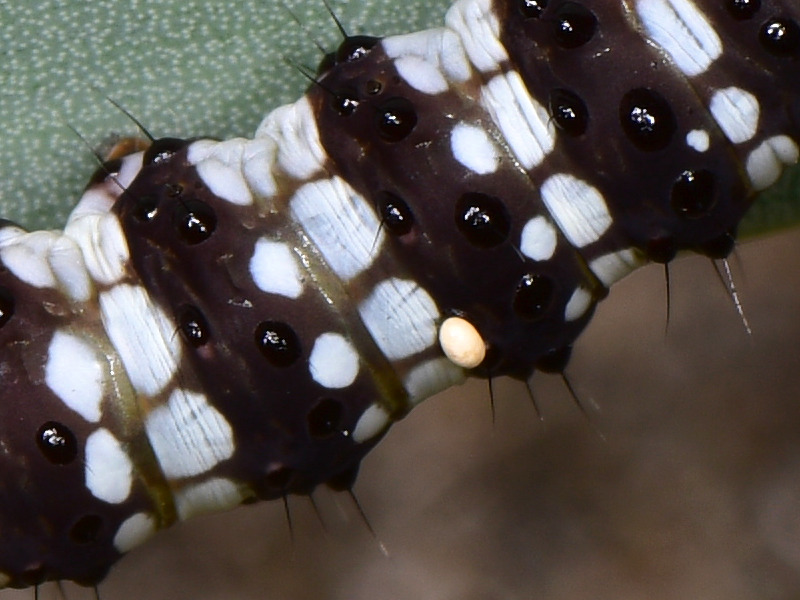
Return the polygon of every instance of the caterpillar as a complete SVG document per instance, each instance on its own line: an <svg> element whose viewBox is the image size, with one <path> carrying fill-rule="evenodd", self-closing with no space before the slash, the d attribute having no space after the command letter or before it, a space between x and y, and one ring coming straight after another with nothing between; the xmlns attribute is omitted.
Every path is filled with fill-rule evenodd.
<svg viewBox="0 0 800 600"><path fill-rule="evenodd" d="M530 364L526 365L526 363L529 363L533 360L530 355L526 358L518 359L511 357L505 365L501 360L498 364L499 366L492 367L494 368L498 375L504 371L521 376L525 376L529 375ZM150 188L145 187L154 183L151 180L142 176L137 179L136 181L126 182L125 188L127 190L123 195L130 193L132 197L143 198L150 197L151 200L154 195L146 191ZM149 155L150 160L155 164L163 160L166 160L176 152L184 144L176 144L170 141L168 141L163 144L157 143L154 147L155 151ZM496 246L505 241L504 239L499 242L497 240L497 236L498 232L493 227L488 230L488 239L486 236L486 230L476 238L471 238L471 234L468 229L466 233L462 232L465 237L473 244L477 247L481 248L485 246L492 247ZM698 241L682 241L677 245L681 247L685 244L691 245L700 244L705 250L713 255L717 255L717 253L721 253L728 248L727 242L729 238L728 231L724 230L719 230L724 234L722 237L724 242L722 250L716 244L711 247L706 246L704 241L701 245ZM147 203L138 205L145 212L139 212L133 215L143 221L148 221L151 219L150 214L157 211L156 207L158 203L152 204L145 204ZM660 253L651 255L651 258L656 258L662 260L666 260L671 258L671 247L664 250L664 246L662 244L663 240L659 237L658 241L659 243L657 248L650 248L649 250L655 253L656 249ZM190 221L194 222L195 217L200 217L201 225L202 225L200 229L203 230L203 236L208 229L214 229L207 222L203 222L203 217L208 216L209 215L200 215L200 208L190 210L183 217L190 217ZM48 422L49 427L45 427L42 431L48 436L55 435L58 439L66 435L64 431L53 425ZM15 242L13 241L18 235L22 235L17 231L7 226L6 231L12 241L9 245L13 250L25 246L19 244L19 240ZM474 203L481 202L489 202L490 210L487 212L491 213L497 210L497 204L492 204L494 200L482 197L480 198L469 197L465 201ZM612 279L616 278L616 273L613 269L609 271L604 271L602 265L599 267L595 263L595 268L592 272L597 276L598 274L597 270L600 269L601 274L609 276L609 280L602 282L608 285L610 284ZM323 79L320 83L320 88L316 89L316 93L324 98L336 97L336 95L328 90L319 91L324 87L325 80ZM477 129L467 127L462 129L464 135L469 136L473 136L471 139L478 139L479 143L483 143L480 138L480 134L476 133ZM560 331L556 332L556 336L560 340L562 335L570 339L572 338L574 332L568 332L562 327ZM320 404L324 409L322 413L328 414L327 411L334 410L332 411L341 410L330 403ZM536 287L536 282L531 283L528 275L522 275L526 291L530 287ZM347 107L355 102L352 98L346 96L342 96L346 101L343 105L339 106L340 110ZM651 152L658 151L658 149L647 146L653 142L649 141L644 142L645 146L642 150L644 151ZM481 212L486 212L484 208L468 205L465 210ZM319 129L322 131L327 131L334 135L338 135L337 129L331 126ZM728 227L734 226L739 217L738 211L731 217L732 223L728 224ZM90 529L97 526L97 521L88 524L84 521L80 523L84 526L78 529L82 529L91 525ZM388 217L382 222L391 233L391 223ZM446 291L445 289L440 293L436 293L435 295L438 301L445 297ZM137 182L143 185L146 193L137 192L136 188ZM192 323L197 323L202 316L197 318L196 313L191 313L194 315L188 321ZM463 110L463 114L467 114L467 111L476 108L473 106L468 105L461 107ZM559 277L563 276L566 278L567 267L559 270ZM403 109L403 110L407 109L407 105L400 104L399 108L393 106L392 109L392 113L397 108L397 110ZM147 248L140 248L139 256L144 257L147 253ZM308 484L302 484L301 482L300 487L294 489L298 491L303 491ZM75 236L80 240L84 241L88 240L88 236L84 234L83 238L79 235ZM137 299L135 298L128 297L126 301L126 306ZM203 243L207 240L195 240L190 240L193 246L196 243ZM103 173L103 177L108 178L108 171L115 171L111 168L107 168L107 170ZM59 373L65 370L56 365L54 368L55 372ZM541 357L542 353L541 349L533 351L537 357ZM710 236L707 230L703 230L700 237L706 236L706 237ZM327 291L331 288L326 288L326 284L319 283L323 290ZM341 335L336 339L336 343L341 344L341 338L346 336ZM568 112L574 112L573 108L578 105L570 105ZM331 420L326 417L323 421L323 427L328 426L324 424ZM466 161L470 163L470 166L474 167L475 165L471 162L472 158L467 158ZM756 180L752 172L750 173L751 183ZM107 188L109 184L113 182L106 181L101 184L96 185L105 185ZM119 192L109 192L106 190L106 194L114 195L115 193L119 196ZM503 226L498 230L502 233L501 238L507 234L503 232ZM328 373L327 377L335 377L337 373ZM501 215L498 218L503 221L502 209L497 214ZM196 407L190 407L191 411L195 411L202 410ZM121 321L123 315L119 315L119 319L115 319L116 323ZM198 143L194 148L203 148L205 147ZM329 256L325 258L330 262L333 262L333 258ZM642 182L641 188L637 186L637 189L645 189L644 182ZM715 239L719 238L719 231L716 236L711 236L711 239ZM59 577L72 577L72 575L68 575L60 574ZM643 93L651 100L654 96L647 96L646 89ZM327 340L331 338L320 337L319 340ZM181 210L185 208L182 204L177 210ZM280 335L278 336L286 338L289 334ZM68 460L74 460L75 456L70 456ZM560 185L560 178L554 181ZM65 458L57 457L59 461L67 459ZM137 251L132 252L132 256L136 256ZM82 565L81 564L80 569L89 568ZM693 177L689 178L693 181L698 178ZM373 231L378 231L380 234L380 229L376 230L373 226ZM559 367L563 365L559 362L556 366ZM126 363L127 368L129 361L122 360ZM275 329L271 329L270 332L275 333ZM314 88L312 88L311 94L314 94ZM350 335L356 335L351 330ZM277 126L283 127L282 122ZM159 464L164 465L163 459ZM217 148L217 146L208 146L212 148ZM408 232L400 234L406 236ZM112 184L111 186L111 190L115 189ZM637 235L641 229L640 227L637 231ZM266 495L269 496L271 492L267 492ZM83 581L91 581L91 576L89 579ZM707 208L701 208L701 212ZM572 235L578 235L574 231ZM56 356L61 352L55 352ZM393 206L397 207L396 201ZM666 116L667 120L669 121L669 116ZM370 157L371 159L375 159L377 157ZM267 250L270 252L274 252L274 250ZM350 180L353 179L349 177L346 179ZM275 327L271 322L270 326ZM81 349L76 348L80 353ZM113 300L113 296L110 296L111 300ZM80 408L85 410L85 406ZM46 433L51 431L56 433ZM636 102L640 101L637 97ZM695 208L693 207L688 210L692 210ZM629 257L626 253L625 258ZM200 330L204 329L201 325ZM54 385L57 389L58 384ZM728 133L729 137L731 135L729 131ZM489 144L491 145L491 140L489 140ZM485 168L483 165L479 168ZM202 206L200 203L196 206ZM498 215L492 215L493 218ZM172 217L176 219L181 217ZM455 114L461 114L461 110L460 112ZM477 138L473 137L477 134ZM8 259L10 263L12 259ZM19 267L17 273L19 275ZM529 306L527 310L531 310ZM570 102L573 100L570 97ZM601 291L597 293L602 293L602 289ZM266 337L262 335L261 338ZM114 342L118 345L120 343ZM656 104L660 104L657 101ZM662 106L658 108L664 108ZM191 204L186 206L192 206ZM666 240L669 242L672 240ZM272 247L268 246L266 247L270 248ZM16 307L15 309L15 315L16 313ZM74 345L72 349L75 349ZM478 292L473 292L474 294ZM498 337L503 337L502 335ZM89 472L87 468L87 473ZM88 480L88 473L87 478Z"/></svg>

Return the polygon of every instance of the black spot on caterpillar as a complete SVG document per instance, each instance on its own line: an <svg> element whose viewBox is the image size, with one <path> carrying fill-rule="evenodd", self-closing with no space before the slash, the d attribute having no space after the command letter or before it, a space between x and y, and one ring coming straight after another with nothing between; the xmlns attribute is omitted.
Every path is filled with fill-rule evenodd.
<svg viewBox="0 0 800 600"><path fill-rule="evenodd" d="M530 555L525 556L525 553L517 548L516 559L521 562L508 563L499 558L500 554L498 553L492 553L492 557L490 561L484 553L492 549L498 549L491 542L487 544L482 536L476 536L471 539L474 546L483 546L484 552L477 553L482 560L477 561L481 565L481 569L475 569L481 571L487 568L486 564L492 564L497 567L493 571L503 573L505 568L511 571L515 569L510 565L519 565L520 570L523 565L527 569L529 566ZM513 435L514 427L512 426L506 431L502 430L503 422L502 412L505 408L505 402L501 411L501 415L498 420L498 424L493 434L491 429L487 424L485 420L481 424L485 426L478 433L474 438L473 444L469 444L470 451L469 455L466 451L459 451L459 453L461 460L455 462L458 464L466 464L466 470L472 465L472 460L475 454L483 451L476 449L482 446L487 438L500 435L503 436L508 435L509 437ZM549 565L552 566L559 563L563 567L563 562L568 562L571 557L574 561L574 556L577 552L578 556L582 556L581 552L587 544L580 543L586 538L578 535L578 539L572 538L568 535L554 535L563 545L564 551L556 553L558 560L552 556L548 556ZM450 512L439 515L438 523L437 527L448 530L452 530L453 526L453 521L457 522L461 519L465 519L469 522L471 513L468 511L458 511L459 505L455 502L454 498L459 498L465 494L459 494L457 490L451 488L446 490L448 492L443 495L445 502L451 502L455 505L455 509L451 506ZM541 508L544 503L544 508L549 508L554 511L558 512L558 507L553 508L544 501L539 500L541 497L541 486L537 485L529 485L521 496L521 501L518 497L517 501L521 504L526 503L530 503ZM523 590L528 591L541 580L539 577L534 577L533 572L525 571L526 575L515 578L510 577L504 582L509 581L507 590L519 589L521 593ZM508 460L508 455L506 455L506 459L495 463L489 462L487 468L485 469L486 473L481 479L487 482L486 487L493 491L492 483L496 482L498 478L497 471L503 472L509 467L505 466L512 461ZM561 488L557 483L556 485L557 491L565 488L572 489L572 485L569 478L570 470L559 471L565 473L562 477L567 478L562 480L560 477L553 477L553 476L549 474L553 472L548 469L553 468L549 466L546 468L542 468L544 475L534 478L536 480L532 482L529 478L528 483L541 483L542 479L548 480L548 475L550 475L550 479L554 479L561 482ZM513 526L507 526L505 527L498 525L495 530L497 533L497 538L492 539L497 541L497 546L501 542L507 542L509 538L517 540L517 537L522 535L517 527ZM651 302L649 311L647 314L647 322L652 322L659 321L662 311L660 310L663 305L659 299L655 302ZM507 502L508 498L500 495L501 502L497 502L495 495L495 501L486 503L492 508L504 511L508 511L512 508L513 504ZM341 584L341 579L339 584L345 586L350 593L359 586L362 581L370 581L369 577L360 578L354 575L348 577L350 584ZM760 414L763 407L760 401L761 399L751 394L747 399L747 405L733 405L736 406L747 406L751 407L751 410L756 410ZM660 322L656 328L658 333L646 346L648 354L652 352L654 348L660 347L662 342L660 335L661 328ZM721 414L725 415L729 411L734 412L730 407L729 401L726 397L726 403L722 405L719 410L713 411L712 420ZM453 428L454 423L452 413L445 421L444 425L438 425L436 430L437 434L432 437L435 440L440 437L438 433L444 427ZM701 355L701 360L699 361L703 366L703 370L702 374L704 379L708 382L709 380L716 382L717 378L710 375L706 370L708 364ZM791 420L787 417L787 413L783 411L778 418L778 420L781 426L789 430L794 429L789 426ZM486 586L486 581L468 587L472 590L484 591L485 593L489 593L495 588L480 587L482 586ZM611 362L612 367L606 366L606 371L614 371L614 376L619 379L627 379L615 370L619 368L619 362ZM734 317L722 325L722 330L726 329L738 333ZM614 533L617 535L616 539L625 535L629 537L633 537L634 533L626 531L624 527L619 527L618 529L614 529ZM780 279L780 276L772 276L766 281L760 283L762 289L768 288L771 290L773 289L770 282L774 283L774 281ZM599 342L595 341L594 348L599 348L603 350L597 350L593 352L591 348L587 349L591 353L605 353L606 342ZM337 571L336 567L328 565L321 567L318 564L314 566L315 573L328 570ZM554 575L555 569L551 570L548 569L548 575L541 578L551 581L559 582L560 580ZM570 497L574 503L574 496L570 494L564 494L566 498L557 494L556 497L563 502L568 505L570 504ZM417 564L421 563L426 564L430 559L430 554L427 554L423 551L417 561ZM678 469L683 475L683 469L686 465L686 461L690 459L695 454L691 453L689 457L681 456L680 469ZM546 412L549 424L553 422L558 423L557 418L553 416L553 413L549 407ZM557 395L557 392L553 392L553 390L543 390L537 393L539 397ZM572 366L571 371L578 371L577 374L582 387L587 387L582 381L583 377L576 364ZM670 523L669 529L666 528L662 529L654 528L650 531L660 531L665 535L673 532L672 523ZM695 390L691 392L692 400L691 404L695 404L694 399L700 396L695 396L695 393L699 393L701 388L689 386L689 389ZM663 572L657 569L654 565L648 572L653 573L653 578L659 576L663 576ZM603 481L606 479L593 472L592 476L586 477L591 481ZM724 313L725 306L723 301L720 300L715 309L718 313ZM668 398L663 400L659 406L664 410L668 410L673 405L667 402ZM612 332L614 336L622 336L622 327L615 326L613 332ZM325 585L328 586L317 594L314 595L328 595L324 592L329 589L332 584L329 580ZM535 535L541 531L534 527L534 534L525 538L526 543L530 538L543 537ZM629 359L630 362L625 364L632 364L632 369L641 370L641 365L636 363ZM229 586L231 585L229 581L224 581L222 585L225 592L230 592ZM429 589L434 584L428 583L429 584L415 595L424 595L424 592ZM675 334L676 327L678 327L673 319L673 328L668 339L668 342ZM589 386L591 395L595 397L599 396L600 392L596 391L593 387ZM425 540L412 544L412 546L425 548ZM410 575L405 577L404 581L408 586L408 582L415 581L414 577ZM552 544L544 546L548 555L552 554ZM677 280L672 288L675 289L680 290L678 281L680 281L679 276L675 275ZM220 566L221 561L218 556L214 556L214 565ZM565 454L567 457L567 461L569 457L575 455L565 450L558 455ZM650 463L642 459L644 463L641 468L646 469L650 468ZM523 521L519 513L516 516L516 525ZM570 531L572 530L566 527L555 532L560 534L566 531ZM768 556L773 551L765 546L764 554ZM415 467L415 461L407 459L410 467ZM460 576L459 580L462 585L467 585L463 583L463 573L459 572ZM451 546L455 546L459 544L447 544L445 549L452 550ZM720 352L720 348L715 344L712 349L713 351ZM596 463L589 461L587 467L596 467ZM632 325L631 317L630 315L626 315L627 322ZM703 438L707 433L708 429L697 427L702 429ZM791 314L791 310L782 313L776 309L777 314ZM550 519L544 519L536 522L540 523L548 523ZM593 357L591 362L599 362L600 357ZM704 319L698 317L700 322L704 323L703 328L707 326ZM707 406L704 398L698 403L704 406ZM423 455L427 458L430 454L426 448ZM578 469L578 475L585 475L585 471ZM590 583L595 582L602 581L602 579L590 579ZM637 388L633 388L633 393L637 395L640 393ZM269 534L270 536L276 528L269 528L268 526ZM407 427L417 427L420 425L413 425L410 423L404 426ZM400 593L401 594L409 588L406 587L402 587ZM581 345L585 346L590 343L587 341L583 341ZM535 454L532 460L536 461L540 459ZM664 483L659 479L657 480L659 487ZM718 507L718 503L710 502L715 508ZM720 343L719 346L727 348L727 344ZM661 413L657 411L655 420L657 420ZM394 504L397 501L390 498L390 504ZM658 356L654 358L651 362L655 362L659 360ZM406 526L406 522L402 522L400 526L401 528ZM734 427L732 435L739 432ZM658 307L656 310L651 309L654 304ZM458 407L449 406L449 409L454 410ZM400 485L402 485L404 478L400 477ZM786 554L786 548L778 548L781 550ZM663 568L663 562L659 562L658 566ZM640 398L635 398L633 404L635 404ZM430 452L436 452L435 445ZM625 511L621 511L627 518L630 514L625 514ZM590 569L587 569L590 575L594 572ZM526 461L520 461L523 465L527 465ZM492 519L487 519L488 523L492 524ZM522 439L528 439L523 437L517 437L517 440ZM669 469L661 469L663 470L660 472L669 471ZM274 585L274 578L269 584ZM526 459L531 455L525 453ZM527 472L530 478L530 473L526 468L525 472ZM655 282L650 283L654 286L658 284ZM618 295L625 292L618 292L614 292ZM592 445L592 453L596 450ZM392 548L391 543L389 543L390 549L394 551ZM710 273L710 271L706 269L706 274ZM712 383L708 383L705 385L715 385ZM607 401L603 401L604 408ZM431 445L434 445L434 441L430 441ZM645 453L642 453L645 457L649 456ZM518 475L519 475L519 471L513 471ZM619 417L623 419L632 417ZM660 473L653 476L657 478ZM749 308L749 304L746 304L746 308ZM553 454L549 454L550 458L552 458ZM484 473L480 469L478 473ZM387 511L387 514L391 514L391 511ZM541 513L537 516L541 519ZM434 529L434 531L440 531L440 529ZM348 557L352 560L352 554ZM496 565L491 561L497 561ZM748 310L751 315L751 321L752 319L752 313ZM530 548L530 546L526 546L525 549ZM541 556L534 554L537 558ZM413 593L407 592L409 596ZM642 396L648 395L646 392ZM602 396L597 399L602 400ZM469 412L474 414L474 410ZM534 435L530 437L536 437L536 433ZM543 462L547 465L547 460ZM608 478L613 479L613 475ZM775 527L775 522L771 524ZM681 347L680 352L684 351ZM774 361L777 357L773 356ZM709 329L711 326L709 323L708 325ZM740 363L734 361L737 365ZM782 372L787 369L781 369ZM537 384L537 390L540 388ZM403 461L394 461L395 463ZM541 471L536 471L537 473L541 473ZM683 391L682 385L680 390ZM790 296L782 296L785 298ZM691 325L695 325L693 321ZM756 329L758 332L758 328L756 325ZM642 429L646 431L646 427ZM401 453L402 457L405 453ZM613 521L609 521L609 523L613 523ZM247 528L251 528L249 524ZM431 532L430 528L427 532ZM589 546L593 546L590 542ZM148 550L144 550L145 554ZM759 554L756 558L759 556L764 557ZM653 564L657 561L653 560ZM208 570L212 570L210 566ZM541 575L541 573L537 573L537 575ZM574 573L570 574L574 577ZM257 585L255 589L259 589ZM773 367L776 365L773 362ZM608 503L608 498L605 499ZM545 539L550 539L545 536ZM206 587L207 591L210 588ZM633 415L638 414L634 412ZM494 511L489 511L493 513L494 515ZM104 587L104 594L106 593ZM679 290L675 293L678 294ZM171 596L174 597L175 593ZM717 331L720 329L714 329ZM612 496L617 497L612 494ZM336 574L341 575L341 573Z"/></svg>

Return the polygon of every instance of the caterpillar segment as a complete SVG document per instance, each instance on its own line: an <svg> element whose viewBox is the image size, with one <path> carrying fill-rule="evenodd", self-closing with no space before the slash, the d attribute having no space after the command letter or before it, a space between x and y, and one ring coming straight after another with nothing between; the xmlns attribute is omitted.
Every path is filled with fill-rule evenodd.
<svg viewBox="0 0 800 600"><path fill-rule="evenodd" d="M773 184L784 166L798 161L800 9L788 0L458 0L440 28L385 39L353 37L323 61L318 80L303 98L268 114L251 140L157 139L146 149L130 148L100 168L61 232L27 232L5 221L0 228L0 474L0 585L18 587L65 579L95 585L121 555L177 520L249 502L309 493L322 483L343 490L353 485L360 461L391 425L422 400L471 376L529 378L535 370L563 371L573 343L612 284L647 261L667 262L684 249L722 258L733 246L737 225L757 192Z"/></svg>

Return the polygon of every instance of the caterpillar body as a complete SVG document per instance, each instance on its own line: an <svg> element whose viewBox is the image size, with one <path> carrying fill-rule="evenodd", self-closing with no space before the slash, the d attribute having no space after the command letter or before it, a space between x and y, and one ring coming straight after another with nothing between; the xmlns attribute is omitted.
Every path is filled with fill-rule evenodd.
<svg viewBox="0 0 800 600"><path fill-rule="evenodd" d="M165 139L103 165L61 232L26 232L7 222L0 230L0 339L3 345L2 460L0 573L6 586L21 587L56 578L94 585L123 553L176 520L250 501L309 493L322 482L341 489L351 486L360 461L391 424L424 398L469 376L529 378L535 369L563 371L573 342L612 283L647 261L668 262L682 249L722 258L732 250L737 225L758 191L768 188L797 156L799 10L789 2L646 0L613 3L461 0L447 13L446 27L382 39L349 37L323 65L319 79L302 99L268 114L253 138L223 141Z"/></svg>

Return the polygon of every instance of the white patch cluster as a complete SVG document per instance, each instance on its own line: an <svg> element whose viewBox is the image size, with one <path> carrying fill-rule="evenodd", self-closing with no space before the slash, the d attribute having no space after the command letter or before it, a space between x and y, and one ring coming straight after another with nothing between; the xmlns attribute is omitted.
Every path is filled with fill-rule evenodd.
<svg viewBox="0 0 800 600"><path fill-rule="evenodd" d="M619 251L607 254L594 259L589 264L589 268L600 281L608 288L614 283L621 279L629 273L643 265L645 261L632 249L625 249Z"/></svg>
<svg viewBox="0 0 800 600"><path fill-rule="evenodd" d="M133 481L133 466L129 457L119 441L108 429L100 428L88 436L85 445L85 483L88 490L97 498L105 502L116 504L124 502L129 497Z"/></svg>
<svg viewBox="0 0 800 600"><path fill-rule="evenodd" d="M541 186L541 196L551 215L564 235L574 247L580 249L598 240L608 230L612 223L612 218L602 194L595 188L582 180L568 174L557 174L547 179Z"/></svg>
<svg viewBox="0 0 800 600"><path fill-rule="evenodd" d="M421 363L413 367L403 378L403 385L409 395L409 400L412 406L441 391L463 382L466 376L464 370L445 357L439 357Z"/></svg>
<svg viewBox="0 0 800 600"><path fill-rule="evenodd" d="M294 253L289 244L262 237L256 242L254 251L249 263L249 270L254 282L258 288L267 293L276 294L295 299L301 295L303 290L303 276Z"/></svg>
<svg viewBox="0 0 800 600"><path fill-rule="evenodd" d="M694 77L706 71L714 61L718 59L723 52L722 43L712 26L705 18L692 0L637 0L636 11L650 38L668 54L679 69L688 77Z"/></svg>
<svg viewBox="0 0 800 600"><path fill-rule="evenodd" d="M339 389L347 387L355 381L359 371L359 356L357 351L351 343L343 336L337 333L328 332L321 335L316 339L308 360L309 368L312 378L323 387L334 389Z"/></svg>
<svg viewBox="0 0 800 600"><path fill-rule="evenodd" d="M389 58L394 59L410 56L420 58L426 62L435 65L438 70L448 81L456 83L463 82L470 78L472 71L463 46L459 37L455 32L444 28L437 28L384 38L381 42L384 51Z"/></svg>
<svg viewBox="0 0 800 600"><path fill-rule="evenodd" d="M689 147L700 153L706 152L710 147L710 137L707 131L700 129L696 129L690 131L686 136L686 142Z"/></svg>
<svg viewBox="0 0 800 600"><path fill-rule="evenodd" d="M343 180L339 176L328 179L313 181L300 186L290 201L290 209L293 217L304 230L335 274L345 281L354 277L371 265L380 252L385 236L375 212L366 200Z"/></svg>
<svg viewBox="0 0 800 600"><path fill-rule="evenodd" d="M18 279L34 287L41 288L56 288L56 278L47 259L51 247L60 236L55 232L49 231L36 231L16 237L12 242L0 246L0 259L5 267Z"/></svg>
<svg viewBox="0 0 800 600"><path fill-rule="evenodd" d="M432 346L437 340L437 324L439 313L434 301L428 293L414 281L391 278L376 285L372 292L359 306L359 315L382 352L390 360L398 360L409 357Z"/></svg>
<svg viewBox="0 0 800 600"><path fill-rule="evenodd" d="M749 153L746 163L746 170L755 191L761 191L776 183L780 176L784 167L797 163L800 156L800 151L797 144L789 136L780 135L769 138Z"/></svg>
<svg viewBox="0 0 800 600"><path fill-rule="evenodd" d="M515 71L496 75L481 88L480 104L488 111L520 165L525 169L529 170L541 164L544 159L555 148L556 130L546 108L530 96L520 75Z"/></svg>
<svg viewBox="0 0 800 600"><path fill-rule="evenodd" d="M121 553L126 553L135 547L139 545L154 535L156 531L156 523L153 516L143 512L139 512L129 517L121 524L116 533L113 540L114 547Z"/></svg>
<svg viewBox="0 0 800 600"><path fill-rule="evenodd" d="M86 421L94 423L100 421L105 379L105 360L88 341L66 331L55 331L48 347L45 369L45 381L54 393L71 409L78 413Z"/></svg>
<svg viewBox="0 0 800 600"><path fill-rule="evenodd" d="M205 395L177 388L171 393L167 403L156 408L145 418L145 428L148 438L162 470L166 477L173 479L198 475L206 472L233 455L235 448L232 428L223 415L209 404Z"/></svg>
<svg viewBox="0 0 800 600"><path fill-rule="evenodd" d="M352 433L352 438L355 443L362 443L373 438L387 428L390 422L390 414L380 405L376 403L368 407L359 418Z"/></svg>
<svg viewBox="0 0 800 600"><path fill-rule="evenodd" d="M592 295L590 291L582 287L577 287L568 301L565 307L564 318L566 322L574 321L585 315L592 303Z"/></svg>
<svg viewBox="0 0 800 600"><path fill-rule="evenodd" d="M160 308L152 303L144 287L127 284L120 284L100 294L99 300L103 325L123 364L130 380L136 391L146 396L154 396L162 390L177 372L181 351L180 339L176 334L176 327Z"/></svg>
<svg viewBox="0 0 800 600"><path fill-rule="evenodd" d="M760 113L760 107L758 101L754 95L740 88L734 86L715 91L710 102L709 109L714 118L728 139L735 144L740 144L748 141L754 137L758 129Z"/></svg>
<svg viewBox="0 0 800 600"><path fill-rule="evenodd" d="M478 174L483 175L494 173L500 165L500 156L498 150L483 128L466 123L460 122L454 127L450 137L451 149L456 160L470 170Z"/></svg>
<svg viewBox="0 0 800 600"><path fill-rule="evenodd" d="M176 506L179 518L185 520L193 516L210 512L226 510L234 507L241 503L243 497L237 485L233 482L224 478L213 478L200 483L184 488L176 494Z"/></svg>
<svg viewBox="0 0 800 600"><path fill-rule="evenodd" d="M434 95L446 92L449 88L449 84L437 67L421 57L412 55L398 57L394 62L394 66L401 78L410 86L420 92L425 94Z"/></svg>
<svg viewBox="0 0 800 600"><path fill-rule="evenodd" d="M194 166L198 175L213 194L222 199L236 205L245 206L252 204L253 200L252 194L242 169L245 150L251 141L243 138L236 138L220 142L209 140L202 140L192 143L187 150L187 161Z"/></svg>
<svg viewBox="0 0 800 600"><path fill-rule="evenodd" d="M524 255L536 261L541 261L550 260L554 255L557 245L557 233L554 225L545 216L536 216L528 221L523 228L521 233L520 250Z"/></svg>
<svg viewBox="0 0 800 600"><path fill-rule="evenodd" d="M445 18L445 25L458 34L469 59L478 71L485 73L493 72L499 69L500 65L508 61L508 56L499 38L500 34L500 24L493 10L493 2L489 0L470 0L455 3L447 12Z"/></svg>
<svg viewBox="0 0 800 600"><path fill-rule="evenodd" d="M280 107L270 112L258 127L254 138L268 138L273 141L277 150L276 165L269 164L272 170L276 166L289 176L300 181L308 180L324 172L323 165L327 156L320 142L316 121L307 97L303 96L297 102Z"/></svg>

